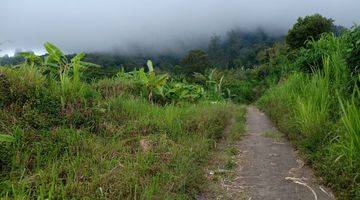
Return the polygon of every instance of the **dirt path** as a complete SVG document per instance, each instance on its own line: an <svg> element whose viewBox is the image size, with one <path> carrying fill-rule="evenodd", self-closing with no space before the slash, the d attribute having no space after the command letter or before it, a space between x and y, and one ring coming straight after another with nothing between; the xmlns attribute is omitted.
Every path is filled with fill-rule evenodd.
<svg viewBox="0 0 360 200"><path fill-rule="evenodd" d="M247 194L251 200L259 199L264 200L275 200L279 199L290 200L294 200L333 199L328 189L315 183L312 172L308 167L304 166L302 161L298 159L298 157L289 143L273 126L268 118L256 108L249 106L247 116L247 133L239 143L240 153L238 157L238 162L237 177L232 184L238 188L242 188Z"/></svg>

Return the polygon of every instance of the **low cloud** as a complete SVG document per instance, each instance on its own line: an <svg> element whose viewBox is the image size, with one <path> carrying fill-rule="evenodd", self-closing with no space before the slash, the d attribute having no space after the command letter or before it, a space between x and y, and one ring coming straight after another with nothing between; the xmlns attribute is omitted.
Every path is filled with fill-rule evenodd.
<svg viewBox="0 0 360 200"><path fill-rule="evenodd" d="M50 0L2 0L0 4L1 9L0 14L0 42L5 41L0 47L2 54L13 51L17 48L42 52L42 44L47 41L53 42L69 53L80 51L107 51L114 50L124 52L131 52L145 49L159 53L167 51L177 51L199 45L213 34L223 34L231 28L253 29L258 27L262 27L270 32L284 34L299 16L304 16L309 14L318 13L334 19L336 24L340 24L349 27L360 20L360 0L354 0L228 0L224 1L216 0L135 0Z"/></svg>

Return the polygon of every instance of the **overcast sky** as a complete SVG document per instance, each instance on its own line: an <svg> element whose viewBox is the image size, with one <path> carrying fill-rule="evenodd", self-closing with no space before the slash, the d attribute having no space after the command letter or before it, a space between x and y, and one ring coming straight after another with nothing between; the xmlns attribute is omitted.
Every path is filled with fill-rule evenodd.
<svg viewBox="0 0 360 200"><path fill-rule="evenodd" d="M42 44L47 41L54 43L67 52L88 51L102 51L114 49L125 50L134 46L151 48L159 51L171 49L184 45L196 44L200 38L208 38L213 34L222 34L232 28L237 27L251 29L260 26L272 31L278 30L284 33L296 20L300 16L316 13L333 18L336 24L340 24L348 27L360 22L360 0L0 0L0 42L2 42L0 54L11 53L16 49L42 51Z"/></svg>

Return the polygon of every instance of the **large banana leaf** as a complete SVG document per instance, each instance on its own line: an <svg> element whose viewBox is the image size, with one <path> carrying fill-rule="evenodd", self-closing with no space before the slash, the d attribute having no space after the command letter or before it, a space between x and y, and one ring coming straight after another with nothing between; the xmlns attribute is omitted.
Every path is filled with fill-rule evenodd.
<svg viewBox="0 0 360 200"><path fill-rule="evenodd" d="M82 53L79 53L74 57L71 59L71 63L79 63L85 56L85 54L81 52Z"/></svg>
<svg viewBox="0 0 360 200"><path fill-rule="evenodd" d="M138 72L139 78L142 83L146 85L149 85L149 79L145 72L144 73L144 69L142 67Z"/></svg>
<svg viewBox="0 0 360 200"><path fill-rule="evenodd" d="M59 63L64 56L64 54L59 48L52 44L48 42L47 41L44 45L45 48L51 59Z"/></svg>

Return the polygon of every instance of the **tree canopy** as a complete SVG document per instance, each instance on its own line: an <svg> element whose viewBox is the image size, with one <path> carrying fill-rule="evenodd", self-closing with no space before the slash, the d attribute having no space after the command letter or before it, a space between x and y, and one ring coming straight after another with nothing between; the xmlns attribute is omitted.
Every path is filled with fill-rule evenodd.
<svg viewBox="0 0 360 200"><path fill-rule="evenodd" d="M294 25L289 31L286 37L286 42L291 48L296 49L303 47L304 47L307 40L312 38L316 40L320 38L321 34L332 31L333 24L333 20L330 18L323 17L322 15L318 14L313 14L315 15L310 15L303 18L299 17L297 21Z"/></svg>
<svg viewBox="0 0 360 200"><path fill-rule="evenodd" d="M182 58L181 63L184 68L184 72L188 74L193 72L202 73L209 67L209 61L208 56L206 52L200 49L198 49L194 50L189 51L189 53Z"/></svg>

